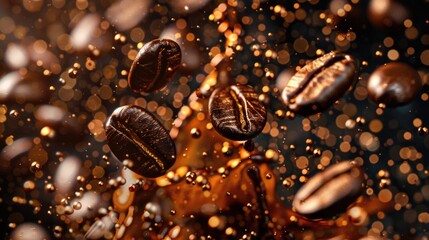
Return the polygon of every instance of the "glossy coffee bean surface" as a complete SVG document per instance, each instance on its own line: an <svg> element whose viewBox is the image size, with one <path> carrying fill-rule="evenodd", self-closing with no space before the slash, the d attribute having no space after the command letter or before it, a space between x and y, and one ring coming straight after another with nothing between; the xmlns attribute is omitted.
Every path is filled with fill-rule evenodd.
<svg viewBox="0 0 429 240"><path fill-rule="evenodd" d="M128 166L131 170L143 176L152 178L161 176L174 164L176 157L176 152L174 143L166 129L162 125L153 115L141 107L128 105L117 108L112 114L108 120L106 127L107 138L109 147L118 159L122 160L131 160L131 166Z"/></svg>
<svg viewBox="0 0 429 240"><path fill-rule="evenodd" d="M370 76L368 80L368 85L367 85L369 97L376 103L382 103L389 107L393 107L406 104L413 100L419 93L422 88L422 81L416 70L407 64L398 62L391 62L376 69Z"/></svg>
<svg viewBox="0 0 429 240"><path fill-rule="evenodd" d="M261 132L265 125L267 118L266 108L262 105L258 99L258 95L251 86L239 85L233 85L228 87L216 89L210 97L209 104L209 114L214 127L220 134L232 140L237 140L241 141L250 139L256 137Z"/></svg>
<svg viewBox="0 0 429 240"><path fill-rule="evenodd" d="M355 201L357 197L361 194L363 178L363 173L354 161L345 161L331 166L325 170L315 175L302 187L299 190L295 196L292 204L296 212L297 212L309 218L326 218L334 216L343 212L349 205Z"/></svg>
<svg viewBox="0 0 429 240"><path fill-rule="evenodd" d="M353 82L356 69L354 60L348 55L335 52L331 52L309 63L299 70L287 83L282 93L282 100L285 106L292 111L302 115L311 115L325 110L341 97L346 92Z"/></svg>
<svg viewBox="0 0 429 240"><path fill-rule="evenodd" d="M180 66L182 53L179 45L172 40L166 39L156 39L144 45L137 55L132 65L129 73L128 82L132 90L139 93L150 92L163 88L166 85L171 81L175 73Z"/></svg>

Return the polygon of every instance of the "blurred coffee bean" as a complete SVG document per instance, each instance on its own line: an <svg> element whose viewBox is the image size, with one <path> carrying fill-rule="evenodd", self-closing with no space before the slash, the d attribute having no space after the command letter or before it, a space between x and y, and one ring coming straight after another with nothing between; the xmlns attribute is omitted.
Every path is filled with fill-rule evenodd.
<svg viewBox="0 0 429 240"><path fill-rule="evenodd" d="M37 121L36 126L41 129L41 134L50 138L55 139L66 142L76 142L84 140L84 130L83 126L79 123L75 117L68 116L68 114L60 108L55 106L49 105L43 105L38 107L34 114Z"/></svg>
<svg viewBox="0 0 429 240"><path fill-rule="evenodd" d="M121 1L117 1L109 5L109 6L105 12L104 16L117 30L121 31L125 31L130 29L134 27L140 23L150 11L150 7L152 0L146 1L122 0Z"/></svg>
<svg viewBox="0 0 429 240"><path fill-rule="evenodd" d="M42 225L29 222L26 222L22 223L13 230L11 234L11 239L50 239L48 234L46 230Z"/></svg>
<svg viewBox="0 0 429 240"><path fill-rule="evenodd" d="M71 32L70 37L70 42L74 49L78 50L82 50L88 47L88 46L91 42L91 41L94 37L94 32L96 32L99 25L101 19L99 15L95 13L91 13L93 14L88 14L79 19L77 24L76 24Z"/></svg>
<svg viewBox="0 0 429 240"><path fill-rule="evenodd" d="M13 69L18 69L26 67L29 64L30 60L28 52L23 45L15 43L10 43L12 44L8 44L6 50L4 54L4 60L7 65L8 66ZM0 65L0 74L2 74L1 67Z"/></svg>
<svg viewBox="0 0 429 240"><path fill-rule="evenodd" d="M326 109L342 96L346 92L353 82L355 74L355 63L351 56L335 52L331 52L309 63L298 71L288 82L282 93L282 99L284 104L291 110L302 115L311 115L322 111Z"/></svg>
<svg viewBox="0 0 429 240"><path fill-rule="evenodd" d="M128 105L116 109L112 114L108 120L106 127L107 138L109 146L118 159L122 160L131 160L132 162L128 167L133 171L143 176L152 178L160 176L166 173L166 170L174 164L176 157L176 151L174 143L167 131L157 119L151 114L141 107Z"/></svg>
<svg viewBox="0 0 429 240"><path fill-rule="evenodd" d="M69 215L68 216L72 221L76 221L81 218L90 216L94 216L97 212L93 210L95 209L99 209L102 204L102 200L101 196L94 191L87 191L80 197L76 199L71 200L70 205L74 205L75 202L78 202L79 206L79 209L75 210Z"/></svg>
<svg viewBox="0 0 429 240"><path fill-rule="evenodd" d="M353 32L362 33L362 35L364 31L367 31L368 19L366 15L366 6L363 4L353 4L351 0L331 0L329 5L329 9L332 15L332 21L328 24L341 32L348 32L353 28ZM348 6L353 5L345 11L347 4Z"/></svg>
<svg viewBox="0 0 429 240"><path fill-rule="evenodd" d="M190 14L203 7L210 1L206 0L201 0L197 1L191 0L178 0L176 1L172 1L168 2L168 3L173 11L179 14Z"/></svg>
<svg viewBox="0 0 429 240"><path fill-rule="evenodd" d="M32 138L28 137L24 137L15 140L11 144L4 147L0 152L0 172L10 172L11 168L15 169L14 165L20 166L24 165L28 167L29 163L28 157L23 157L21 162L21 157L28 153L34 146Z"/></svg>
<svg viewBox="0 0 429 240"><path fill-rule="evenodd" d="M159 89L165 86L172 78L177 69L180 67L182 53L179 45L174 41L167 39L156 39L144 45L137 55L132 65L129 73L128 82L132 90L139 93L146 92L151 92Z"/></svg>
<svg viewBox="0 0 429 240"><path fill-rule="evenodd" d="M297 212L309 218L326 218L334 216L341 213L361 194L363 178L363 173L354 161L345 161L344 162L338 163L315 175L300 189L295 196L292 204L296 211Z"/></svg>
<svg viewBox="0 0 429 240"><path fill-rule="evenodd" d="M49 77L33 72L27 72L24 74L17 72L12 72L3 76L0 80L0 103L39 103L48 102L50 98L49 84L50 80Z"/></svg>
<svg viewBox="0 0 429 240"><path fill-rule="evenodd" d="M83 161L76 156L68 156L61 162L60 162L56 170L54 177L54 183L56 187L57 191L57 194L65 195L70 193L71 189L75 186L77 182L75 181L77 177L82 166Z"/></svg>
<svg viewBox="0 0 429 240"><path fill-rule="evenodd" d="M110 213L100 219L95 221L91 226L86 233L84 237L86 239L99 239L101 238L112 229L114 225L117 220L117 214L113 212L108 212Z"/></svg>
<svg viewBox="0 0 429 240"><path fill-rule="evenodd" d="M409 11L404 5L402 1L392 0L370 0L368 7L368 17L373 26L380 28L388 28L393 30L396 28L403 28L403 23L409 16Z"/></svg>
<svg viewBox="0 0 429 240"><path fill-rule="evenodd" d="M416 70L407 64L398 62L392 62L378 68L370 75L367 86L369 95L370 98L377 103L382 103L389 107L393 107L406 104L413 100L419 93L422 87L422 81Z"/></svg>
<svg viewBox="0 0 429 240"><path fill-rule="evenodd" d="M220 88L215 90L212 94L209 101L209 111L211 120L215 129L222 135L233 140L247 140L256 137L261 132L265 125L267 118L267 113L265 107L258 101L258 95L251 86L239 85L234 85L226 88Z"/></svg>

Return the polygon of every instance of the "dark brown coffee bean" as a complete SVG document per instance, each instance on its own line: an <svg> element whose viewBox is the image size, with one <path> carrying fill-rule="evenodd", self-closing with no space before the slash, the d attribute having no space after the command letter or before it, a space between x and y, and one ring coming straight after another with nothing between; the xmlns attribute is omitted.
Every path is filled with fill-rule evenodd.
<svg viewBox="0 0 429 240"><path fill-rule="evenodd" d="M392 62L378 68L373 72L369 78L367 87L369 96L372 100L378 103L382 103L389 107L392 107L406 104L413 100L419 93L422 87L422 81L416 70L407 64L398 62Z"/></svg>
<svg viewBox="0 0 429 240"><path fill-rule="evenodd" d="M287 83L282 93L282 102L291 110L302 115L309 115L323 111L331 105L343 95L353 82L356 68L354 61L350 56L334 52L331 52L309 63L296 73Z"/></svg>
<svg viewBox="0 0 429 240"><path fill-rule="evenodd" d="M168 39L156 39L144 45L137 55L131 67L128 78L128 82L132 90L139 93L155 91L165 86L169 82L170 82L174 74L179 67L181 62L181 49L177 43Z"/></svg>
<svg viewBox="0 0 429 240"><path fill-rule="evenodd" d="M174 164L176 157L176 151L174 143L166 129L162 125L153 115L141 107L128 105L116 109L109 118L106 127L107 138L110 149L119 160L131 160L132 162L128 167L133 171L143 176L152 178L161 176Z"/></svg>
<svg viewBox="0 0 429 240"><path fill-rule="evenodd" d="M20 72L11 72L0 78L0 103L41 103L48 102L51 96L51 92L49 90L49 85L51 81L51 77L45 76L38 73L29 71L22 75Z"/></svg>
<svg viewBox="0 0 429 240"><path fill-rule="evenodd" d="M258 95L251 86L238 85L234 85L226 88L220 88L215 90L212 94L209 100L209 109L210 117L215 129L222 135L233 140L248 140L258 135L264 127L267 119L267 113L265 107L258 101Z"/></svg>
<svg viewBox="0 0 429 240"><path fill-rule="evenodd" d="M345 161L344 162L338 163L315 175L299 190L295 196L292 204L296 212L297 212L309 218L323 218L335 216L345 210L361 194L363 179L363 173L354 161Z"/></svg>

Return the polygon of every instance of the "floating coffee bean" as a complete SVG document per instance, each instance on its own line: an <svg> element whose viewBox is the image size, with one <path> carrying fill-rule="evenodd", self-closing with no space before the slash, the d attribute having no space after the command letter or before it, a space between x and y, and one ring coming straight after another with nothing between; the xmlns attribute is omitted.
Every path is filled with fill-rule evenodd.
<svg viewBox="0 0 429 240"><path fill-rule="evenodd" d="M389 107L392 107L407 104L418 95L422 87L422 81L417 71L407 64L398 62L392 62L378 68L373 72L369 78L367 87L368 89L369 97L374 101L378 103L382 103Z"/></svg>
<svg viewBox="0 0 429 240"><path fill-rule="evenodd" d="M53 139L68 143L81 141L85 139L83 126L78 122L76 118L70 116L60 108L55 106L49 105L40 105L35 112L36 123L36 127L40 127L42 129L43 135Z"/></svg>
<svg viewBox="0 0 429 240"><path fill-rule="evenodd" d="M49 89L49 84L52 80L51 77L45 76L35 72L28 71L24 75L19 72L12 72L5 75L0 78L0 103L43 103L48 102L51 96Z"/></svg>
<svg viewBox="0 0 429 240"><path fill-rule="evenodd" d="M311 62L305 66L292 77L287 83L282 93L282 98L283 102L290 110L303 115L309 115L323 111L331 105L345 93L352 83L355 75L355 65L354 61L350 56L334 52L331 52Z"/></svg>
<svg viewBox="0 0 429 240"><path fill-rule="evenodd" d="M99 239L103 237L107 232L109 232L114 225L117 220L117 217L115 213L111 212L109 212L109 214L94 222L91 226L86 233L84 237L86 239Z"/></svg>
<svg viewBox="0 0 429 240"><path fill-rule="evenodd" d="M153 178L165 174L166 170L174 164L176 157L176 152L174 143L167 131L157 119L151 114L141 107L128 105L116 109L112 114L108 120L106 127L107 138L109 146L117 158L121 160L131 160L132 164L129 167L131 170L143 176Z"/></svg>
<svg viewBox="0 0 429 240"><path fill-rule="evenodd" d="M299 190L295 196L292 204L296 211L297 212L309 218L331 217L344 211L361 193L363 178L363 173L354 161L346 161L334 165L328 168L324 171L315 175Z"/></svg>
<svg viewBox="0 0 429 240"><path fill-rule="evenodd" d="M210 117L215 129L222 135L233 140L248 140L258 135L264 127L267 119L267 113L265 107L259 102L257 93L250 86L238 85L234 85L224 88L216 89L212 94L209 101L209 109Z"/></svg>
<svg viewBox="0 0 429 240"><path fill-rule="evenodd" d="M404 25L403 24L406 19L410 17L410 12L405 5L407 1L389 0L370 0L368 6L368 18L373 26L384 29L385 28L392 30L399 30L403 29Z"/></svg>
<svg viewBox="0 0 429 240"><path fill-rule="evenodd" d="M30 168L30 164L31 160L26 156L30 150L34 147L34 144L31 137L24 137L14 140L12 144L6 146L0 150L0 173L5 173L10 172L11 169L16 169L21 168L27 170L20 173L26 173Z"/></svg>
<svg viewBox="0 0 429 240"><path fill-rule="evenodd" d="M177 43L168 39L156 39L144 45L137 55L132 65L129 73L128 82L132 90L139 93L146 92L151 92L159 89L165 86L172 78L174 74L179 67L181 62L181 49Z"/></svg>

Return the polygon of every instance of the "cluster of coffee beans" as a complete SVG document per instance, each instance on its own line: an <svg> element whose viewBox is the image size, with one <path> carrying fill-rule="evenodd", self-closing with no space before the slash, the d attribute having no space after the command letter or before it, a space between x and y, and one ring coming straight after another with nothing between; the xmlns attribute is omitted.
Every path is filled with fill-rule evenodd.
<svg viewBox="0 0 429 240"><path fill-rule="evenodd" d="M175 163L176 151L174 143L167 131L151 113L140 107L127 105L117 108L110 117L106 125L107 139L112 152L121 160L127 160L127 167L142 176L151 178L160 177ZM351 56L335 52L330 52L305 65L288 80L280 98L287 109L301 115L310 115L326 110L351 87L356 77L356 62ZM217 79L219 87L212 92L208 104L208 113L215 130L223 136L234 141L245 141L253 138L260 134L267 121L267 110L252 86L248 85L230 84L231 73L224 65L226 61L222 61L218 68ZM292 204L295 211L310 219L324 219L333 217L342 212L362 194L364 174L355 161L344 161L328 168L312 177L294 196ZM142 48L134 61L129 74L129 84L134 92L149 92L164 87L171 79L175 71L180 65L180 48L174 41L157 39L148 43ZM420 76L408 65L401 63L390 63L376 70L371 76L368 82L368 91L372 99L387 106L395 106L407 103L417 95L422 86ZM259 167L253 166L248 168L248 175L253 182L261 211L261 226L267 226L270 216L266 214L265 186L260 178ZM186 175L186 181L194 182L197 175L189 171ZM259 232L258 237L271 236L271 229L266 227L263 234ZM293 239L293 235L286 233L283 239ZM209 180L202 187L210 190ZM190 133L195 134L197 130L192 129ZM191 180L191 175L196 175Z"/></svg>
<svg viewBox="0 0 429 240"><path fill-rule="evenodd" d="M129 160L129 168L141 175L147 177L158 177L164 174L174 164L176 156L176 151L174 143L167 131L157 119L151 113L140 107L136 106L123 106L116 109L112 114L106 124L106 132L110 147L113 153L121 160ZM131 68L129 75L129 84L133 91L140 92L150 92L162 88L169 82L176 71L180 67L181 57L181 50L177 43L171 40L165 39L157 39L146 44L139 52Z"/></svg>

